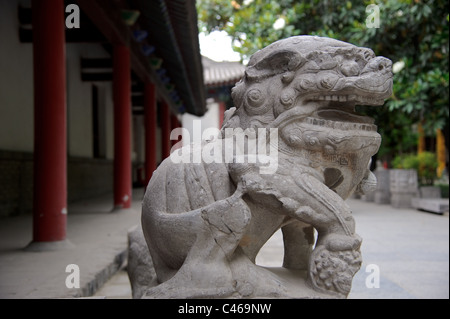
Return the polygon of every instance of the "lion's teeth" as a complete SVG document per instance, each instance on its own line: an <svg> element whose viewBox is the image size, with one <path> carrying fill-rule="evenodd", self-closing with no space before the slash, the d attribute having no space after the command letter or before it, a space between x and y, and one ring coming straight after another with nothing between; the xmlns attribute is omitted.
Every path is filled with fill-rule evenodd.
<svg viewBox="0 0 450 319"><path fill-rule="evenodd" d="M306 117L303 122L307 124L316 125L327 127L334 129L347 130L354 130L373 131L377 132L377 126L373 124L354 123L350 122L345 122L329 120L313 118L311 117Z"/></svg>

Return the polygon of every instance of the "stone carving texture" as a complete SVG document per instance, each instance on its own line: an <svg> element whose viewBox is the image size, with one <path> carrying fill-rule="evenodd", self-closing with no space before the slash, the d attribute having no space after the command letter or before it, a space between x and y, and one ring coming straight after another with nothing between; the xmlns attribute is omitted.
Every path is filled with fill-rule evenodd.
<svg viewBox="0 0 450 319"><path fill-rule="evenodd" d="M355 105L382 105L391 94L392 86L391 61L383 57L376 57L372 50L333 39L308 36L297 36L278 41L255 53L250 60L243 79L231 91L235 107L227 111L222 129L278 129L277 171L270 174L261 174L262 161L240 163L236 159L230 163L173 163L170 158L164 160L154 173L145 193L142 211L142 228L156 273L158 284L145 290L143 298L302 297L345 298L350 291L353 277L361 265L360 238L355 232L355 223L345 199L355 192L362 193L375 190L377 180L367 167L371 158L378 150L381 140L372 119L355 113ZM300 284L293 289L290 281L283 273L255 265L256 255L272 234L281 228L284 236L284 268L289 269L288 275ZM218 143L219 137L205 143ZM313 229L317 231L316 241Z"/></svg>

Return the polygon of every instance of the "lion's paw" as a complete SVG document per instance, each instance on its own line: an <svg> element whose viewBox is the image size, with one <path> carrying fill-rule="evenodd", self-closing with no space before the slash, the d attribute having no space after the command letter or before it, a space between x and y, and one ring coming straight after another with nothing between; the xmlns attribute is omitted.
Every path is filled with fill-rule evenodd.
<svg viewBox="0 0 450 319"><path fill-rule="evenodd" d="M353 277L360 268L361 266L362 260L358 244L355 249L337 250L329 249L328 245L319 245L314 250L311 256L309 274L309 280L313 287L322 291L343 297L345 297L350 293ZM358 240L349 236L349 246L352 246L352 243Z"/></svg>

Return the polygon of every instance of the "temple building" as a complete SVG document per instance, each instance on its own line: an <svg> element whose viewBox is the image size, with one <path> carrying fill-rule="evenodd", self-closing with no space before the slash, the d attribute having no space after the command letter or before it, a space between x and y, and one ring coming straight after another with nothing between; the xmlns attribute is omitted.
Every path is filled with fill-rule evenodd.
<svg viewBox="0 0 450 319"><path fill-rule="evenodd" d="M185 146L193 141L193 129L194 123L200 123L202 132L206 129L213 127L219 129L222 125L224 117L224 112L228 109L234 106L231 97L231 91L235 84L244 76L245 66L239 62L226 61L218 62L202 55L203 74L205 90L206 94L207 102L206 106L207 110L205 114L200 117L187 113L183 114L182 119L182 127L186 129L189 133L189 138L183 136L182 141Z"/></svg>
<svg viewBox="0 0 450 319"><path fill-rule="evenodd" d="M198 39L197 14L194 0L161 0L157 1L137 0L72 0L11 0L0 2L0 37L2 41L0 55L0 217L33 212L33 243L65 242L68 203L111 193L111 209L129 208L132 197L132 186L145 186L159 162L169 155L172 144L169 137L171 129L181 125L182 114L205 115L207 96Z"/></svg>

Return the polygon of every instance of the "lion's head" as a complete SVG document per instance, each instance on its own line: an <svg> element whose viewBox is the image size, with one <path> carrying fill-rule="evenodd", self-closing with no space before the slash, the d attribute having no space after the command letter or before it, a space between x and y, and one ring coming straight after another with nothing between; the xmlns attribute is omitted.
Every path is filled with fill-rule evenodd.
<svg viewBox="0 0 450 319"><path fill-rule="evenodd" d="M391 61L383 57L376 57L372 50L358 47L348 43L332 39L313 36L295 36L275 42L254 54L251 58L242 79L231 91L236 110L224 127L276 127L292 117L303 118L310 117L322 120L362 124L361 129L370 130L373 120L355 113L355 105L380 105L392 94L392 80Z"/></svg>
<svg viewBox="0 0 450 319"><path fill-rule="evenodd" d="M355 110L356 105L380 106L392 93L392 62L387 58L375 56L372 50L333 39L313 36L296 36L275 42L254 54L250 60L243 77L231 91L235 107L228 112L223 128L279 128L280 151L304 158L308 166L314 167L329 172L336 172L337 179L341 180L340 176L345 171L348 178L336 189L344 198L350 194L366 173L367 165L372 155L377 152L382 140L372 118L358 114Z"/></svg>

